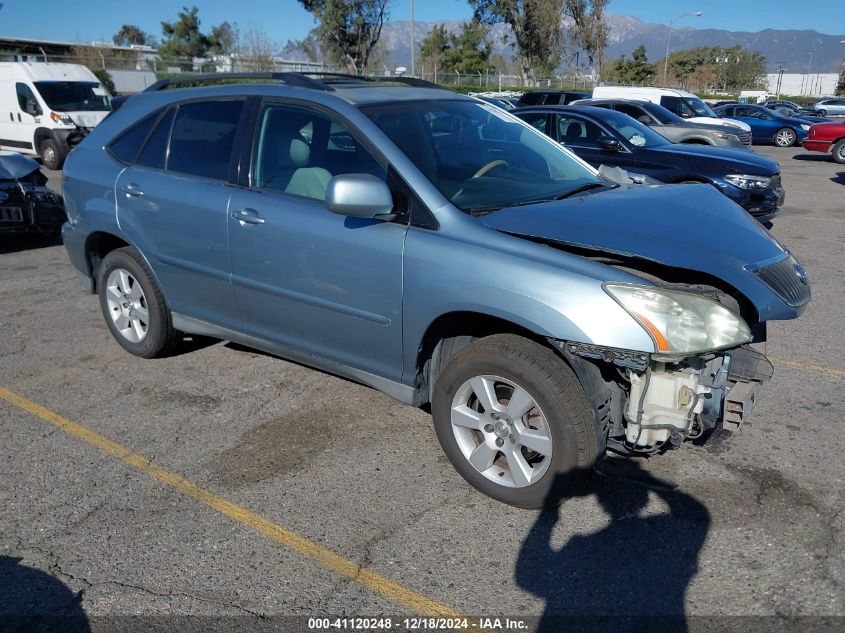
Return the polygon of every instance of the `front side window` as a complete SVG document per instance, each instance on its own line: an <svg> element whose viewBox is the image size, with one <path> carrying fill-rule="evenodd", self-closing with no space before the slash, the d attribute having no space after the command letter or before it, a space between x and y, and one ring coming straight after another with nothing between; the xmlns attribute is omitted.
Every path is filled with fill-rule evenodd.
<svg viewBox="0 0 845 633"><path fill-rule="evenodd" d="M179 106L173 124L166 170L223 180L227 178L237 126L243 106L243 100L213 101L183 104Z"/></svg>
<svg viewBox="0 0 845 633"><path fill-rule="evenodd" d="M111 111L111 98L107 90L98 82L92 81L88 82L82 81L39 81L33 83L49 108L57 112L86 111Z"/></svg>
<svg viewBox="0 0 845 633"><path fill-rule="evenodd" d="M16 83L16 91L19 107L22 112L28 112L27 107L27 103L35 103L37 108L38 104L36 98L29 86L23 83Z"/></svg>
<svg viewBox="0 0 845 633"><path fill-rule="evenodd" d="M255 188L275 191L321 201L325 199L328 183L335 176L345 174L371 174L387 182L387 171L343 124L321 113L305 108L280 104L267 104L259 116L258 130L254 151L251 184Z"/></svg>
<svg viewBox="0 0 845 633"><path fill-rule="evenodd" d="M640 108L640 107L629 104L617 104L614 109L617 111L627 115L647 125L653 122L649 114Z"/></svg>
<svg viewBox="0 0 845 633"><path fill-rule="evenodd" d="M598 140L608 136L599 126L589 121L576 116L566 115L558 115L558 137L561 143L567 146L594 148L600 148Z"/></svg>
<svg viewBox="0 0 845 633"><path fill-rule="evenodd" d="M387 103L363 106L362 110L390 139L393 143L443 195L459 208L470 213L486 212L518 203L554 198L588 183L600 183L595 171L563 149L547 136L508 113L491 105L472 100L439 100Z"/></svg>

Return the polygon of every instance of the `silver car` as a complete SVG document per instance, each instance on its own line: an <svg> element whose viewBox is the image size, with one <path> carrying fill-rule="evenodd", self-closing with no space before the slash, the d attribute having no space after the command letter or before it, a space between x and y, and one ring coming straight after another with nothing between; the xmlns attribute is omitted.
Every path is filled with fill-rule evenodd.
<svg viewBox="0 0 845 633"><path fill-rule="evenodd" d="M606 180L569 150L502 109L411 78L311 77L291 72L166 79L131 97L88 135L69 156L63 175L69 220L62 233L69 258L89 292L97 292L106 326L125 351L145 359L172 353L186 335L206 335L250 346L364 383L412 406L428 408L445 454L468 482L501 502L537 508L595 466L607 451L646 456L705 438L717 428L735 429L747 417L772 366L752 344L765 342L767 321L798 318L811 298L805 269L750 216L715 188L700 185L618 186ZM329 428L339 416L356 415L357 424L368 425L367 416L327 396L321 424ZM249 79L250 83L180 88L185 82ZM156 370L155 364L128 360L128 374ZM406 466L429 471L421 456ZM326 471L326 485L343 473ZM428 431L407 425L408 434Z"/></svg>
<svg viewBox="0 0 845 633"><path fill-rule="evenodd" d="M817 111L820 116L836 115L837 116L845 116L845 98L831 98L827 99L823 99L815 103L812 108Z"/></svg>

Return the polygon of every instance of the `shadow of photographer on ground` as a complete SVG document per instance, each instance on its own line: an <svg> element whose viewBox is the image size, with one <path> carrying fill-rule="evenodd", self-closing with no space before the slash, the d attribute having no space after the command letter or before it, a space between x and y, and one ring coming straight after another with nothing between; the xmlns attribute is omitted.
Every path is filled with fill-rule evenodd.
<svg viewBox="0 0 845 633"><path fill-rule="evenodd" d="M567 490L567 482L584 479L582 472L559 475L545 506L523 543L516 563L515 578L520 587L545 600L545 610L535 631L545 633L564 631L612 631L622 633L633 631L671 633L687 631L685 612L685 597L689 584L697 572L699 554L709 530L710 516L705 506L693 497L650 475L634 461L627 461L620 472L623 460L611 459L600 469L605 474L592 474L587 483L577 486L576 496L594 496L608 516L608 524L595 532L574 535L559 550L552 547L552 532L557 523L574 520L558 491ZM650 503L652 494L666 505Z"/></svg>

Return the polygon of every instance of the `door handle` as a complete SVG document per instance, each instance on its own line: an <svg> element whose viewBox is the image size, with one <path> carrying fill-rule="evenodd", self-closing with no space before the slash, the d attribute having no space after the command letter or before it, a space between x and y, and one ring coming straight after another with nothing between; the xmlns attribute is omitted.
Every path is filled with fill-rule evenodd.
<svg viewBox="0 0 845 633"><path fill-rule="evenodd" d="M240 222L242 226L246 224L257 225L263 224L265 221L264 217L259 214L256 210L249 208L245 208L238 211L232 212L231 216Z"/></svg>
<svg viewBox="0 0 845 633"><path fill-rule="evenodd" d="M137 184L131 182L121 187L121 189L127 196L134 197L139 197L144 195L143 192Z"/></svg>

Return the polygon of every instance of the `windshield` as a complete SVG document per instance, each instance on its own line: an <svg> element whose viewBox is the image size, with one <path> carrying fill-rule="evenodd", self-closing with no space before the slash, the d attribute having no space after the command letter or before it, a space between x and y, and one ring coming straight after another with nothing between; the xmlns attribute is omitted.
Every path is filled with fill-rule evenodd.
<svg viewBox="0 0 845 633"><path fill-rule="evenodd" d="M714 117L716 116L712 109L707 104L697 97L686 97L685 100L691 109L695 112L696 116L705 117Z"/></svg>
<svg viewBox="0 0 845 633"><path fill-rule="evenodd" d="M616 112L601 113L602 122L609 126L624 138L627 142L636 147L644 147L648 148L665 146L671 143L668 140L649 127L630 117Z"/></svg>
<svg viewBox="0 0 845 633"><path fill-rule="evenodd" d="M363 111L443 194L462 210L468 212L486 212L503 207L558 198L588 184L604 183L594 170L543 134L501 109L488 104L462 100L433 100L420 102L401 102L364 106Z"/></svg>
<svg viewBox="0 0 845 633"><path fill-rule="evenodd" d="M81 111L111 111L111 98L106 89L99 82L66 81L37 81L34 85L50 109L58 112Z"/></svg>

